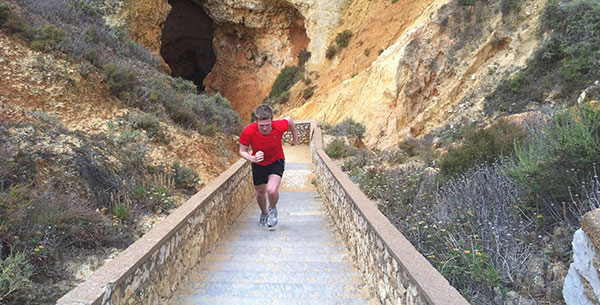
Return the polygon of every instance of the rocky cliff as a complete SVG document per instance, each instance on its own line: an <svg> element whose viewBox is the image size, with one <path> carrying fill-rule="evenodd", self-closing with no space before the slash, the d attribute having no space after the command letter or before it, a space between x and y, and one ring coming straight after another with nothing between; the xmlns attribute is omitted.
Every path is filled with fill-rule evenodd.
<svg viewBox="0 0 600 305"><path fill-rule="evenodd" d="M212 42L215 59L213 69L203 68L205 89L212 93L220 92L230 100L234 108L248 121L251 110L267 95L276 76L283 67L293 64L299 51L306 47L312 54L305 77L308 81L299 83L292 91L291 99L281 110L299 119L314 118L329 123L336 123L349 117L367 126L366 144L371 147L392 147L407 138L421 136L441 126L453 129L459 122L486 121L481 112L484 96L495 88L501 78L513 73L523 66L539 43L536 29L545 0L524 1L518 10L511 11L504 1L486 4L485 9L465 6L449 0L353 1L200 1L161 1L128 1L119 14L126 16L134 38L157 53L164 52L165 19L180 17L178 29L184 32L186 27L197 28L203 26L193 23L192 18L177 13L176 7L198 5L211 19L204 27L214 27ZM349 29L353 34L350 44L331 60L325 59L325 52L337 33ZM305 101L301 92L309 86L316 88L312 97ZM189 62L183 54L183 46L174 56ZM196 47L194 57L206 57ZM157 41L163 38L163 52Z"/></svg>

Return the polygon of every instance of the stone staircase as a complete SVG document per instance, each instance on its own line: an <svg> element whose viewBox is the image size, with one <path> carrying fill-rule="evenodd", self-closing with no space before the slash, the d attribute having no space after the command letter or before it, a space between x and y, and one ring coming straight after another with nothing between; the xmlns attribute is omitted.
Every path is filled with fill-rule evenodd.
<svg viewBox="0 0 600 305"><path fill-rule="evenodd" d="M249 204L244 212L196 268L189 271L186 280L177 289L169 304L279 304L283 305L318 304L378 304L376 298L372 297L361 276L354 266L349 252L338 238L316 191L309 181L312 172L310 163L287 163L282 183L278 206L279 222L275 228L258 227L259 210L255 201ZM295 161L290 159L286 150L288 161Z"/></svg>

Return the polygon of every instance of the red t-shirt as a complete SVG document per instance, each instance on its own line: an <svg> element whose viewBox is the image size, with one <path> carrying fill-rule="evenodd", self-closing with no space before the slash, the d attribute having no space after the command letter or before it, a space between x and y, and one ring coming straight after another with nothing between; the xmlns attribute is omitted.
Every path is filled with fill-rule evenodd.
<svg viewBox="0 0 600 305"><path fill-rule="evenodd" d="M256 163L262 166L268 165L280 159L284 158L284 155L282 145L282 134L289 129L289 121L284 119L285 120L280 120L272 121L272 130L270 134L265 136L260 133L256 122L252 123L244 128L240 137L239 142L244 145L252 147L252 156L258 151L264 151L264 159L262 162Z"/></svg>

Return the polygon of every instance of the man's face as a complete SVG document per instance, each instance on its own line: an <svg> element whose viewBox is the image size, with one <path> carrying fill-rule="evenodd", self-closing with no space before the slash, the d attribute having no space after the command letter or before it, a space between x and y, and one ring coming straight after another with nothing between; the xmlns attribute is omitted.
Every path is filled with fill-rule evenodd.
<svg viewBox="0 0 600 305"><path fill-rule="evenodd" d="M268 119L266 120L257 120L258 128L259 132L263 135L267 135L271 133L272 129L272 119Z"/></svg>

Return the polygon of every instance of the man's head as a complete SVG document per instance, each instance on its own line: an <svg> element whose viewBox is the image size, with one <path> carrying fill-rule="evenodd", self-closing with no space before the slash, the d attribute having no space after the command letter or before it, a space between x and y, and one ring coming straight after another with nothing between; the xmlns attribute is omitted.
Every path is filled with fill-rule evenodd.
<svg viewBox="0 0 600 305"><path fill-rule="evenodd" d="M270 134L272 130L272 123L273 111L271 107L265 104L260 104L254 111L255 117L258 125L258 129L261 134L266 135Z"/></svg>

